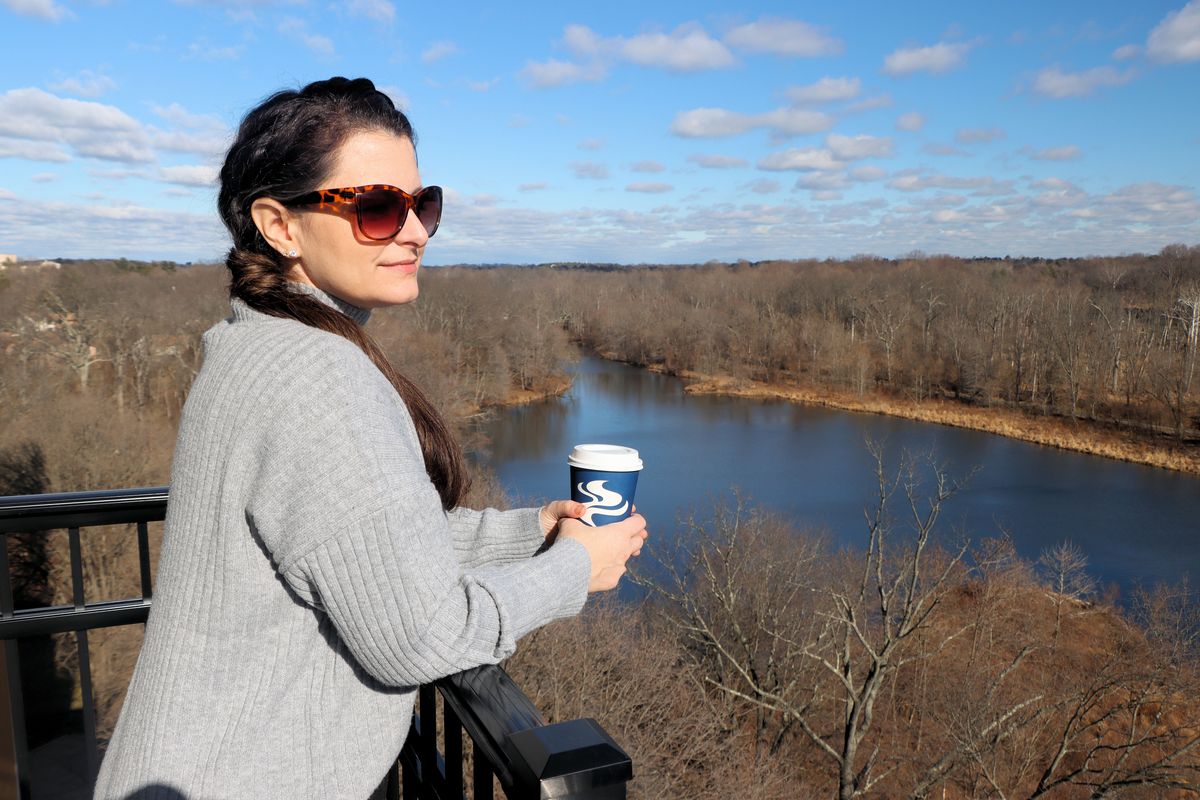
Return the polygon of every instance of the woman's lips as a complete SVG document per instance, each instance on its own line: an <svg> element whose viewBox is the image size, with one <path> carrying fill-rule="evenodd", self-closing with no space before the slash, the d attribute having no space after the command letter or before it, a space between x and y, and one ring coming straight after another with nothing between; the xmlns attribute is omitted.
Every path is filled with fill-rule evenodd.
<svg viewBox="0 0 1200 800"><path fill-rule="evenodd" d="M418 261L415 260L411 261L407 261L384 263L380 265L382 267L407 273L412 274L416 273L418 269Z"/></svg>

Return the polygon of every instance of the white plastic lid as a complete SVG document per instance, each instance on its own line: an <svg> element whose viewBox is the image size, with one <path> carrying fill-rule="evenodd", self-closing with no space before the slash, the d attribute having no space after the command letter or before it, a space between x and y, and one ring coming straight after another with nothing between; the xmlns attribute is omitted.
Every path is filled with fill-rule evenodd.
<svg viewBox="0 0 1200 800"><path fill-rule="evenodd" d="M636 449L617 445L603 444L581 444L574 447L568 458L568 465L578 468L621 472L640 471L644 466Z"/></svg>

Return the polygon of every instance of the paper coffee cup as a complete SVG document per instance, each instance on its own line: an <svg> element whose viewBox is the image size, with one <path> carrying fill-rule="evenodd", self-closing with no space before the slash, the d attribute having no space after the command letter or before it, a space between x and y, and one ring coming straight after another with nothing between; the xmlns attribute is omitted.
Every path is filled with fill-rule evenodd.
<svg viewBox="0 0 1200 800"><path fill-rule="evenodd" d="M643 466L637 450L624 446L604 444L580 444L574 448L568 458L571 475L571 498L584 504L587 509L580 521L593 526L601 526L626 519L631 515L638 476Z"/></svg>

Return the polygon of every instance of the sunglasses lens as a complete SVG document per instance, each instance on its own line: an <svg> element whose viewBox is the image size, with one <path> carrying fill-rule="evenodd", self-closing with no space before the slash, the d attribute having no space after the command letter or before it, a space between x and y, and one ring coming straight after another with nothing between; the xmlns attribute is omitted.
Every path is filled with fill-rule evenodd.
<svg viewBox="0 0 1200 800"><path fill-rule="evenodd" d="M433 236L437 231L442 211L442 189L437 186L428 186L417 193L414 200L417 217L427 232L429 236Z"/></svg>
<svg viewBox="0 0 1200 800"><path fill-rule="evenodd" d="M404 198L395 191L377 190L362 193L357 196L358 214L361 231L365 237L375 240L382 240L392 238L402 228L407 208Z"/></svg>

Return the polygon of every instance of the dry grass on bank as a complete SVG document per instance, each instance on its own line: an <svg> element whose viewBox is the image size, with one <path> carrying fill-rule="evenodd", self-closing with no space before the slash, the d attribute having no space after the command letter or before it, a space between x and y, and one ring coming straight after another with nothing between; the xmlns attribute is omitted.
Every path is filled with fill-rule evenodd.
<svg viewBox="0 0 1200 800"><path fill-rule="evenodd" d="M499 404L499 407L508 407L525 405L565 394L573 386L573 378L569 375L558 375L546 381L544 385L534 389L527 389L515 387L510 390L503 403Z"/></svg>
<svg viewBox="0 0 1200 800"><path fill-rule="evenodd" d="M934 399L921 401L874 396L861 397L852 393L690 373L678 375L687 382L685 389L688 393L718 395L762 399L777 399L862 413L880 414L980 431L1047 446L1194 474L1200 474L1200 450L1182 447L1176 444L1157 443L1082 423L1075 425L1057 418L1035 417L1010 409L974 407Z"/></svg>

